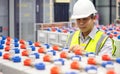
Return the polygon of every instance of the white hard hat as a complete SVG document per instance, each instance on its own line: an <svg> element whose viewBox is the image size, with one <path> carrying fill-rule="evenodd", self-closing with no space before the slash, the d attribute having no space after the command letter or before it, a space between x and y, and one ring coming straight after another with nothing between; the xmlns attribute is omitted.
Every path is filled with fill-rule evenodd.
<svg viewBox="0 0 120 74"><path fill-rule="evenodd" d="M75 4L73 8L73 13L71 17L71 19L75 19L88 17L89 15L97 13L97 12L93 4L90 0L78 0Z"/></svg>

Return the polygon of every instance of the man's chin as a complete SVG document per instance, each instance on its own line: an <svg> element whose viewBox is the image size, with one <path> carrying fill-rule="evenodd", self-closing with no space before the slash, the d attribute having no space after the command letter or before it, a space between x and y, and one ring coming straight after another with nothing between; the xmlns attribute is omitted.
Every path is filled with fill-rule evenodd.
<svg viewBox="0 0 120 74"><path fill-rule="evenodd" d="M86 32L86 30L85 29L81 29L81 32Z"/></svg>

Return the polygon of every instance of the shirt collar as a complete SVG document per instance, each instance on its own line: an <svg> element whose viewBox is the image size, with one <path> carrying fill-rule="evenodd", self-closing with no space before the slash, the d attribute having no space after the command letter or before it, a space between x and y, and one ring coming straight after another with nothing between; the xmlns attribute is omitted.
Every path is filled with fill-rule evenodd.
<svg viewBox="0 0 120 74"><path fill-rule="evenodd" d="M94 39L95 36L97 31L99 30L94 26L94 27L91 32L90 32L88 36L93 39Z"/></svg>

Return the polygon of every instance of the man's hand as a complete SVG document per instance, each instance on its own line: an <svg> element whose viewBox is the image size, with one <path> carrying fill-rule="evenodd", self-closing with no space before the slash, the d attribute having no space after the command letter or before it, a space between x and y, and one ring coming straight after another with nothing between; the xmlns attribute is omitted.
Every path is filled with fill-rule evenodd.
<svg viewBox="0 0 120 74"><path fill-rule="evenodd" d="M70 46L69 51L75 52L73 51L77 50L82 50L84 52L86 51L79 45L75 45L71 47Z"/></svg>

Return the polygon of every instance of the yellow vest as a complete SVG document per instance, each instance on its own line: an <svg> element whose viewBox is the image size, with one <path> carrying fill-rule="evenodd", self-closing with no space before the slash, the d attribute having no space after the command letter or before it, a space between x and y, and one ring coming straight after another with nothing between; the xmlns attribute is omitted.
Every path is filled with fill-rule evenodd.
<svg viewBox="0 0 120 74"><path fill-rule="evenodd" d="M84 50L86 50L86 52L93 52L97 54L100 52L101 49L101 50L104 44L104 45L108 37L108 36L104 36L104 38L102 39L102 36L103 36L103 32L102 31L99 31L96 34L94 39L89 40L88 44L83 44L83 43L80 43L80 41L79 41L80 39L79 39L80 31L76 31L72 37L72 40L71 39L70 47L77 44L80 44L80 46L85 46ZM112 51L112 54L114 54L114 53L116 49ZM115 48L113 44L113 49ZM98 42L100 42L98 43ZM102 40L101 39L102 39Z"/></svg>

